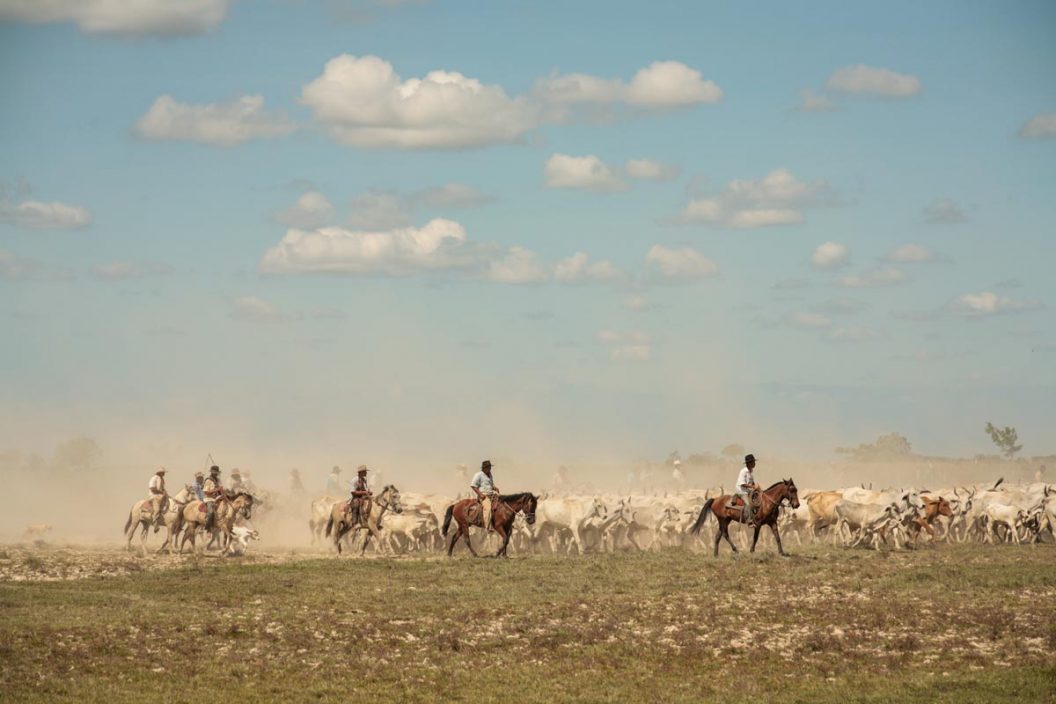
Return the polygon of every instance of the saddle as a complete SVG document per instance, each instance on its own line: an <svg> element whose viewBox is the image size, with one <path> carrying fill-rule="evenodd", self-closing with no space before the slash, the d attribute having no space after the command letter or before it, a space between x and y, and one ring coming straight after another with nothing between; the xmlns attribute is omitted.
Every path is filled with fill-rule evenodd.
<svg viewBox="0 0 1056 704"><path fill-rule="evenodd" d="M732 495L730 500L726 505L727 514L732 518L739 519L744 516L744 503L740 496ZM753 490L749 496L749 499L753 515L757 514L761 506L761 492L758 490Z"/></svg>

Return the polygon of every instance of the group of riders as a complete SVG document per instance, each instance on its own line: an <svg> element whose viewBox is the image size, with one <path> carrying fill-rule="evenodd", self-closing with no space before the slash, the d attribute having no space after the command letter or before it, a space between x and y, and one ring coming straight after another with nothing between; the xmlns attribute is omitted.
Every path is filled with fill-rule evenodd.
<svg viewBox="0 0 1056 704"><path fill-rule="evenodd" d="M206 530L212 530L218 504L242 492L252 493L247 471L232 470L228 488L223 486L220 466L212 465L207 476L202 472L196 472L191 489L196 498L205 504L207 513ZM754 476L756 460L753 454L747 454L735 484L735 491L726 505L732 517L749 524L759 504L759 488ZM472 498L476 498L480 508L481 525L489 532L493 529L492 516L495 501L500 493L495 481L492 461L484 460L479 471L473 476L469 486ZM369 508L363 509L374 497L368 483L369 467L360 464L346 506L351 525L358 525ZM165 484L166 468L161 466L151 478L148 485L154 530L160 530L170 501ZM334 466L328 482L328 491L339 490L340 468ZM291 489L302 488L298 470L292 469L290 479ZM567 481L566 475L562 470L561 479Z"/></svg>
<svg viewBox="0 0 1056 704"><path fill-rule="evenodd" d="M253 487L248 472L241 472L237 469L232 470L228 487L224 487L221 477L221 468L217 465L211 465L208 475L200 471L195 473L193 482L190 486L192 495L205 504L207 515L205 527L208 532L212 530L218 505L241 493L252 493ZM159 467L150 480L148 486L152 521L155 533L162 527L165 514L169 509L171 498L167 491L165 480L167 472L166 467Z"/></svg>

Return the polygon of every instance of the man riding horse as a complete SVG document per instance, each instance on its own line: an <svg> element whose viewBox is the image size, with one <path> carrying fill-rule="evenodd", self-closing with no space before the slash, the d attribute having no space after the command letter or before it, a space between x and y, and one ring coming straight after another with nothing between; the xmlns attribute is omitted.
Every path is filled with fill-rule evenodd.
<svg viewBox="0 0 1056 704"><path fill-rule="evenodd" d="M489 533L493 531L492 519L493 499L498 496L499 491L492 478L492 464L490 460L484 460L481 466L481 470L473 477L470 487L481 506L483 523L486 532Z"/></svg>
<svg viewBox="0 0 1056 704"><path fill-rule="evenodd" d="M759 487L754 478L754 469L756 462L753 454L747 454L744 459L744 464L739 473L736 481L734 494L733 494L728 508L732 511L738 509L738 500L742 505L739 511L745 515L744 521L749 524L752 520L753 514L758 495Z"/></svg>
<svg viewBox="0 0 1056 704"><path fill-rule="evenodd" d="M163 467L159 467L154 476L151 477L148 487L152 509L152 519L155 533L158 531L162 523L164 512L167 502L168 495L166 491L164 478L167 470Z"/></svg>
<svg viewBox="0 0 1056 704"><path fill-rule="evenodd" d="M358 526L361 521L363 503L370 501L373 495L368 486L367 479L368 468L364 465L360 465L357 469L357 478L354 483L348 503L348 511L350 515L349 523L353 526Z"/></svg>
<svg viewBox="0 0 1056 704"><path fill-rule="evenodd" d="M212 532L216 513L217 503L224 500L225 496L220 475L220 467L214 464L210 469L209 477L205 481L203 487L203 494L207 509L207 515L205 527L207 532Z"/></svg>

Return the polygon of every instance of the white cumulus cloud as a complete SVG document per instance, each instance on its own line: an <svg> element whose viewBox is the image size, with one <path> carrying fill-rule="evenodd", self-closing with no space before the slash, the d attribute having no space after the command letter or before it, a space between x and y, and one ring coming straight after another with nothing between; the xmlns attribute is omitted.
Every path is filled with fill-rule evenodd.
<svg viewBox="0 0 1056 704"><path fill-rule="evenodd" d="M830 241L819 245L814 251L811 256L811 264L816 268L824 270L831 270L839 268L847 264L849 257L849 250L846 245Z"/></svg>
<svg viewBox="0 0 1056 704"><path fill-rule="evenodd" d="M1041 309L1041 304L1037 301L1030 301L1016 300L1000 296L991 292L964 294L950 302L947 307L948 311L955 314L970 317L986 317L1000 314Z"/></svg>
<svg viewBox="0 0 1056 704"><path fill-rule="evenodd" d="M389 62L372 55L360 57L344 54L327 61L322 74L303 87L300 101L312 110L316 119L339 141L356 147L416 149L456 149L517 141L539 122L538 110L523 98L510 98L500 86L485 84L456 72L432 71L422 78L401 79Z"/></svg>
<svg viewBox="0 0 1056 704"><path fill-rule="evenodd" d="M556 153L547 160L544 170L545 185L549 188L562 189L576 189L597 192L614 192L627 190L628 185L615 173L613 169L596 156L590 155L579 157Z"/></svg>
<svg viewBox="0 0 1056 704"><path fill-rule="evenodd" d="M888 69L873 67L861 64L840 68L827 79L825 86L828 91L857 95L870 95L891 98L909 98L921 92L921 81L916 76L898 73Z"/></svg>
<svg viewBox="0 0 1056 704"><path fill-rule="evenodd" d="M728 183L722 191L716 194L692 197L674 221L683 224L707 224L742 229L751 229L769 226L795 224L805 221L802 209L830 204L833 199L831 191L825 182L808 183L798 180L788 169L778 168L759 180L734 180Z"/></svg>
<svg viewBox="0 0 1056 704"><path fill-rule="evenodd" d="M581 73L556 74L536 82L533 93L538 100L551 105L610 105L621 104L647 110L660 110L685 107L703 103L717 103L723 98L723 91L712 81L703 78L701 72L677 61L657 61L638 71L628 83L618 77L609 79Z"/></svg>
<svg viewBox="0 0 1056 704"><path fill-rule="evenodd" d="M675 282L681 281L685 282L714 277L719 273L718 267L715 263L693 248L668 248L661 245L654 245L648 252L645 259L646 265L653 278Z"/></svg>
<svg viewBox="0 0 1056 704"><path fill-rule="evenodd" d="M545 282L549 277L549 272L536 254L528 249L518 246L512 246L504 256L491 262L484 276L486 280L496 283L511 284L529 284Z"/></svg>
<svg viewBox="0 0 1056 704"><path fill-rule="evenodd" d="M556 263L554 267L554 278L557 282L562 283L615 282L624 280L628 277L625 272L608 260L592 262L586 252L578 252L573 255Z"/></svg>
<svg viewBox="0 0 1056 704"><path fill-rule="evenodd" d="M367 276L406 276L425 271L468 267L475 261L472 253L465 251L466 232L459 223L444 219L435 219L420 227L406 227L380 231L361 231L335 227L325 227L312 230L290 229L278 244L266 251L260 263L260 271L271 274L329 273Z"/></svg>
<svg viewBox="0 0 1056 704"><path fill-rule="evenodd" d="M232 147L256 138L276 137L287 134L295 129L295 125L285 116L267 111L264 106L264 98L259 95L248 95L239 97L228 102L199 105L180 103L167 94L156 99L148 111L136 122L135 131L142 138L152 140L164 140L187 141L223 147Z"/></svg>
<svg viewBox="0 0 1056 704"><path fill-rule="evenodd" d="M192 35L204 33L216 28L224 19L232 0L0 0L0 20L36 23L71 22L77 24L81 32L133 36L157 35L164 36Z"/></svg>
<svg viewBox="0 0 1056 704"><path fill-rule="evenodd" d="M1018 135L1023 138L1033 139L1056 138L1056 112L1050 112L1048 113L1042 113L1033 117L1020 128Z"/></svg>
<svg viewBox="0 0 1056 704"><path fill-rule="evenodd" d="M92 221L89 211L83 207L55 201L45 202L34 200L25 200L18 203L0 201L0 222L12 224L18 227L37 230L54 229L78 229L88 226Z"/></svg>

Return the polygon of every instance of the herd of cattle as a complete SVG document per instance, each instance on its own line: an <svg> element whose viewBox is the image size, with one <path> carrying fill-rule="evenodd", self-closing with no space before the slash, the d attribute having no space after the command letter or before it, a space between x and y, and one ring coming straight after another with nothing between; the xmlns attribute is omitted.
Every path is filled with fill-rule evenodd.
<svg viewBox="0 0 1056 704"><path fill-rule="evenodd" d="M792 534L801 545L807 541L830 541L836 545L902 548L915 545L921 540L955 542L1018 543L1056 539L1056 489L1045 484L1011 485L999 481L996 485L970 485L937 490L909 489L874 490L856 487L832 491L801 491L799 508L783 505L778 526L783 535ZM567 554L629 549L642 550L676 546L692 547L711 543L716 525L712 520L698 536L689 532L707 498L720 492L691 491L661 495L544 495L539 498L532 525L518 514L511 544L516 551ZM442 530L443 518L453 499L446 496L395 492L390 508L373 523L373 549L386 554L433 552L447 548ZM313 543L323 545L335 538L324 530L341 498L324 496L313 501L309 524ZM355 541L361 538L354 532L339 540ZM738 539L746 545L748 531L741 530ZM476 541L488 540L477 528Z"/></svg>

